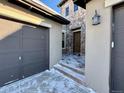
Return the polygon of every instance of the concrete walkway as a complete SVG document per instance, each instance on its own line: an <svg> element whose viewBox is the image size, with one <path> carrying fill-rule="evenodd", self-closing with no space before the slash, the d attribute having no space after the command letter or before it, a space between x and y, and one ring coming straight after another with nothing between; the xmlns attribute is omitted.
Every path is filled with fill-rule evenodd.
<svg viewBox="0 0 124 93"><path fill-rule="evenodd" d="M49 70L51 71L45 71L43 72L30 77L19 81L9 85L5 86L1 88L0 89L0 93L96 93L90 89L79 84L67 77L62 74L56 70L54 69Z"/></svg>
<svg viewBox="0 0 124 93"><path fill-rule="evenodd" d="M81 56L70 54L71 55L64 54L66 55L63 55L62 61L61 59L59 63L65 65L66 65L79 71L82 71L84 74L85 70L84 72L85 68L85 56Z"/></svg>

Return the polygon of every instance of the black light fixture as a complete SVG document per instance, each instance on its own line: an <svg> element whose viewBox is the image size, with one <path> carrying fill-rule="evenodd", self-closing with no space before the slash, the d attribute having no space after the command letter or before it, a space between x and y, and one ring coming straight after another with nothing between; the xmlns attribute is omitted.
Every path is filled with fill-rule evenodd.
<svg viewBox="0 0 124 93"><path fill-rule="evenodd" d="M95 12L95 14L92 18L92 25L97 25L101 23L101 17L98 13L96 9Z"/></svg>

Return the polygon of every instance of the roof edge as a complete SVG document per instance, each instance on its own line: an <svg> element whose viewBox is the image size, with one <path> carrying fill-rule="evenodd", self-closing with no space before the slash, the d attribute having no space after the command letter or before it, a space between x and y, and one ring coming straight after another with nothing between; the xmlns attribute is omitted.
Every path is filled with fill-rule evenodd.
<svg viewBox="0 0 124 93"><path fill-rule="evenodd" d="M70 21L58 14L54 12L49 10L48 8L48 11L46 7L44 8L45 7L38 4L39 3L34 2L31 0L9 0L9 2L10 2L17 5L18 6L20 6L24 8L21 4L23 4L24 5L29 7L31 8L26 8L28 11L30 9L31 12L31 9L38 11L39 12L35 12L38 14L52 20L61 24L65 24L66 25L70 23ZM20 4L16 4L19 3L20 3ZM26 3L23 3L24 2Z"/></svg>
<svg viewBox="0 0 124 93"><path fill-rule="evenodd" d="M74 4L75 4L81 7L86 9L86 4L90 1L92 0L73 0Z"/></svg>
<svg viewBox="0 0 124 93"><path fill-rule="evenodd" d="M56 6L60 7L65 4L68 0L63 0Z"/></svg>

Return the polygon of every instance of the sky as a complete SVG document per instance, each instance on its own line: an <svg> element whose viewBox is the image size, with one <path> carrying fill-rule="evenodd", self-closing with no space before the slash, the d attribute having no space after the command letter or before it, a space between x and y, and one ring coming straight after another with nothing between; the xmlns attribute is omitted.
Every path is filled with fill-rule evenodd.
<svg viewBox="0 0 124 93"><path fill-rule="evenodd" d="M57 7L58 3L62 0L41 0L41 1L51 8L59 13L60 13L60 8Z"/></svg>

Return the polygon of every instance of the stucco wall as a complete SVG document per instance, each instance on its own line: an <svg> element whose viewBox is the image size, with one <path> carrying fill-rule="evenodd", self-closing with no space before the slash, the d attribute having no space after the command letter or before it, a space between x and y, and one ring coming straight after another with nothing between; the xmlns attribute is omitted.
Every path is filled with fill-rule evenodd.
<svg viewBox="0 0 124 93"><path fill-rule="evenodd" d="M60 24L49 19L42 17L45 19L44 23L51 25L51 28L48 29L50 29L49 36L49 43L50 41L49 45L50 43L49 48L49 53L50 51L49 57L50 63L49 67L52 68L53 66L54 65L59 62L62 57L62 24Z"/></svg>
<svg viewBox="0 0 124 93"><path fill-rule="evenodd" d="M105 8L105 1L103 0L91 0L87 5L86 10L87 8L86 23L86 52L85 50L86 56L86 77L88 85L93 88L93 89L97 91L97 93L109 93L109 81L110 57L110 50L111 32L111 9L113 8L109 7ZM101 24L94 26L92 24L92 17L94 16L95 12L96 9L101 16Z"/></svg>
<svg viewBox="0 0 124 93"><path fill-rule="evenodd" d="M117 4L121 2L124 2L124 0L105 0L105 5L106 7Z"/></svg>
<svg viewBox="0 0 124 93"><path fill-rule="evenodd" d="M48 23L52 24L52 28L50 30L50 68L54 67L52 66L54 65L59 62L59 61L62 57L62 25L57 23L50 20L49 19Z"/></svg>
<svg viewBox="0 0 124 93"><path fill-rule="evenodd" d="M24 9L15 5L8 3L4 0L1 0L0 3L0 8L4 8L2 7L7 8L12 10L10 11L14 11L13 7L14 9L15 7L18 11L22 11L26 14L24 15L28 15L30 14L44 20L43 23L44 24L45 22L45 26L47 24L49 24L49 27L51 24L51 28L48 29L50 29L49 34L50 32L49 37L50 35L49 43L50 41L49 45L50 43L49 47L49 51L50 51L49 55L50 59L49 57L50 61L50 66L49 64L50 68L54 66L53 65L57 63L61 59L62 55L62 42L61 44L62 38L62 25L49 19L44 17L31 12Z"/></svg>

